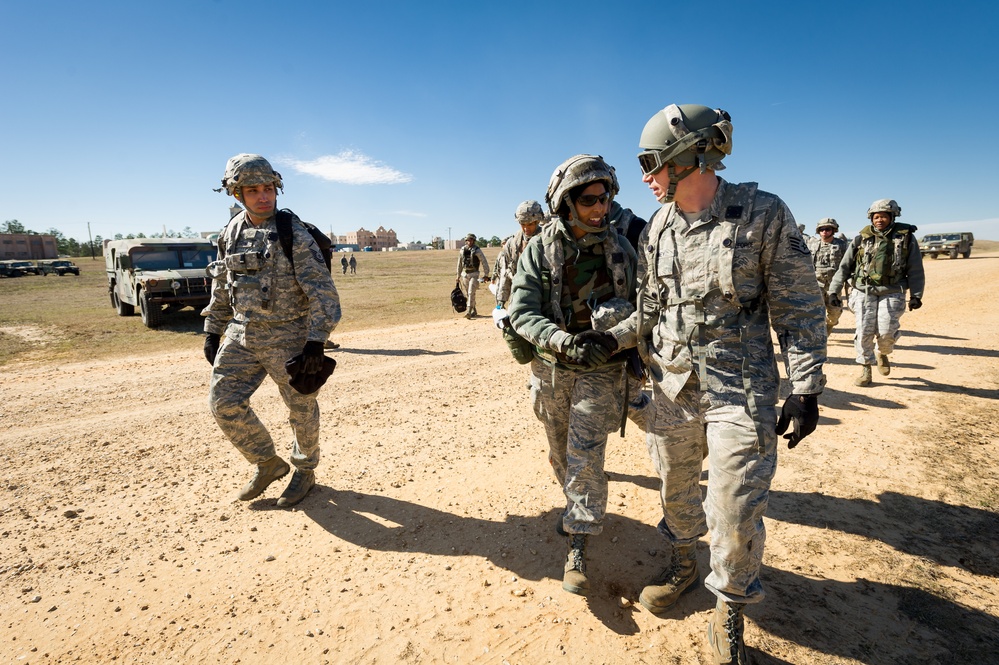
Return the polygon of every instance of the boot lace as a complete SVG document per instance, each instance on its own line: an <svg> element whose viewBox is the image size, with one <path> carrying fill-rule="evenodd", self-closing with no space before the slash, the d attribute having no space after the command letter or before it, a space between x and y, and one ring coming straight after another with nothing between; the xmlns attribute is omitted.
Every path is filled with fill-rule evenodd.
<svg viewBox="0 0 999 665"><path fill-rule="evenodd" d="M585 572L584 559L585 535L581 534L573 534L570 543L570 550L568 556L568 560L571 565L570 569L578 571L582 573Z"/></svg>

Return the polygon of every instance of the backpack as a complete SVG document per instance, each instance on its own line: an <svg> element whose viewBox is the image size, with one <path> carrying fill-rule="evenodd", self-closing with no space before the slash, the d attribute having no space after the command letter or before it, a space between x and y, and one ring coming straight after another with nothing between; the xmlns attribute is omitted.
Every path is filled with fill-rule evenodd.
<svg viewBox="0 0 999 665"><path fill-rule="evenodd" d="M460 313L465 311L467 307L467 300L461 289L460 285L457 281L456 284L455 289L451 292L450 297L453 309L457 312Z"/></svg>
<svg viewBox="0 0 999 665"><path fill-rule="evenodd" d="M331 272L333 244L329 237L312 224L302 221L290 209L279 209L276 215L277 232L285 255L294 268L294 262L292 254L292 241L293 237L292 222L296 221L306 229L318 246L327 270Z"/></svg>

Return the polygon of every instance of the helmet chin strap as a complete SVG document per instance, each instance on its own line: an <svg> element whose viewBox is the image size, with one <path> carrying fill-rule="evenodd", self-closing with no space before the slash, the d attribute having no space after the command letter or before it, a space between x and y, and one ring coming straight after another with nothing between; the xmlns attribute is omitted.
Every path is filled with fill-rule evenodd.
<svg viewBox="0 0 999 665"><path fill-rule="evenodd" d="M673 201L676 193L677 184L682 180L695 172L695 168L690 168L678 175L675 165L672 161L667 164L667 172L669 180L669 185L666 194L657 199L662 205Z"/></svg>

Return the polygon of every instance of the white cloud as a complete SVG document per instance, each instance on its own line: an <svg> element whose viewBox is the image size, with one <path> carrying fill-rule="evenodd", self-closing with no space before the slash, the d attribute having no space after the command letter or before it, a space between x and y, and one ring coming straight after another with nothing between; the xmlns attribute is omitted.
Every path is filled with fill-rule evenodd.
<svg viewBox="0 0 999 665"><path fill-rule="evenodd" d="M289 166L299 173L310 175L330 181L354 185L385 184L400 184L412 181L412 175L397 170L358 152L347 150L335 155L325 155L309 161L286 158L276 160L279 164Z"/></svg>

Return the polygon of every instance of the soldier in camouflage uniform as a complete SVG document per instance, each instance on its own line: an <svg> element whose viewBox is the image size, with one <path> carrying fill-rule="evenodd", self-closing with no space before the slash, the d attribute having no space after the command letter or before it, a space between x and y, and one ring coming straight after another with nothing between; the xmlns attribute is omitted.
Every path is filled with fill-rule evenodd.
<svg viewBox="0 0 999 665"><path fill-rule="evenodd" d="M278 237L276 191L284 187L280 174L260 155L241 154L229 159L222 184L246 208L230 220L219 235L220 260L208 266L213 282L211 302L205 309L205 357L213 366L210 388L210 409L223 432L251 464L257 465L256 474L238 495L244 502L259 496L269 484L287 474L290 466L276 454L274 441L251 407L250 398L268 375L277 384L281 396L290 411L289 419L294 435L291 461L296 470L289 485L278 501L278 506L291 506L302 500L314 484L314 472L320 457L319 438L320 415L315 393L304 395L292 387L285 362L301 353L303 373L319 373L324 362L323 345L341 317L338 293L317 244L296 217L292 216L292 261L288 261Z"/></svg>
<svg viewBox="0 0 999 665"><path fill-rule="evenodd" d="M545 213L540 203L534 200L528 200L519 204L515 212L515 217L521 229L504 243L496 262L498 272L496 294L497 308L502 310L510 297L514 275L516 274L518 261L527 245L528 241L538 233L545 218Z"/></svg>
<svg viewBox="0 0 999 665"><path fill-rule="evenodd" d="M872 365L876 363L880 374L887 376L891 368L889 358L900 335L900 319L905 310L905 291L910 291L909 311L921 308L925 280L921 255L915 235L916 227L896 222L902 211L895 200L882 199L873 203L868 211L869 224L847 247L842 260L828 287L828 295L833 303L842 303L839 294L847 280L853 281L848 301L856 319L855 347L856 362L862 365L862 373L853 383L863 388L872 384Z"/></svg>
<svg viewBox="0 0 999 665"><path fill-rule="evenodd" d="M459 252L456 273L457 278L464 288L467 298L467 309L464 318L472 318L478 315L475 305L477 287L479 282L480 270L484 274L489 274L488 264L483 252L476 244L476 235L471 233L466 236L466 245Z"/></svg>
<svg viewBox="0 0 999 665"><path fill-rule="evenodd" d="M790 448L814 429L818 419L817 395L822 391L826 340L823 302L805 243L787 206L775 195L759 190L755 183L731 184L715 175L731 150L732 125L728 113L697 105L670 105L650 118L640 138L642 177L662 205L642 234L639 271L642 277L637 313L611 330L617 348L637 345L648 359L654 394L647 444L661 482L663 517L658 529L672 546L671 563L641 592L640 603L655 614L665 611L698 582L696 542L711 530L711 571L704 583L718 599L707 632L715 663L745 663L743 606L764 599L760 575L765 537L763 517L777 461L777 438L794 422L793 432L786 436ZM773 326L787 354L793 391L776 417L779 378L769 326ZM702 505L699 483L705 441L710 469L706 498Z"/></svg>
<svg viewBox="0 0 999 665"><path fill-rule="evenodd" d="M827 290L831 280L838 269L848 244L846 240L835 236L839 229L837 221L832 218L823 218L816 226L817 236L806 237L806 245L811 253L817 279L823 293L826 306L826 327L828 336L839 321L843 310L842 304L832 302Z"/></svg>
<svg viewBox="0 0 999 665"><path fill-rule="evenodd" d="M568 547L562 589L585 596L590 588L585 572L585 550L587 538L600 533L606 509L608 481L603 468L608 433L617 428L624 408L624 358L613 357L594 328L599 313L634 305L636 257L633 249L609 228L607 214L613 194L612 170L600 156L578 155L562 163L553 174L545 197L554 220L529 242L521 256L509 306L510 319L516 332L534 346L530 383L534 414L544 423L549 445L549 461L568 502L557 529L568 536Z"/></svg>

